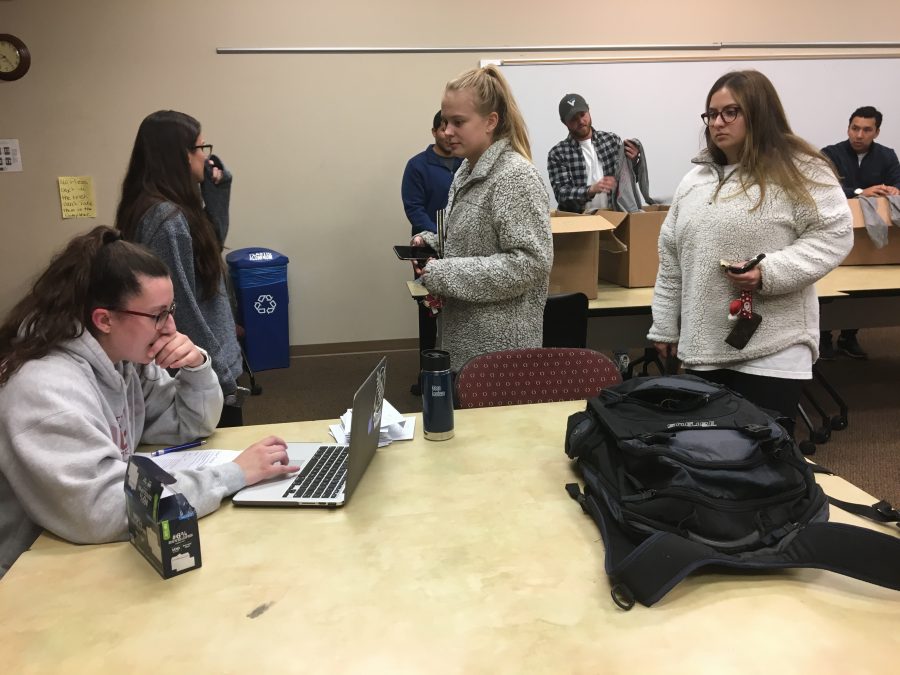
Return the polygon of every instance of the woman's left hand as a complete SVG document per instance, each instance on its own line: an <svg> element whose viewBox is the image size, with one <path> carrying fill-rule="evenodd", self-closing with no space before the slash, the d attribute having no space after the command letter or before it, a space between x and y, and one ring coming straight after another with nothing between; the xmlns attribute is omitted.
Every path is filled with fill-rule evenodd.
<svg viewBox="0 0 900 675"><path fill-rule="evenodd" d="M761 276L761 269L757 266L746 272L738 274L728 271L726 273L728 277L736 287L743 291L755 291L761 288L762 283ZM736 263L737 267L745 263Z"/></svg>

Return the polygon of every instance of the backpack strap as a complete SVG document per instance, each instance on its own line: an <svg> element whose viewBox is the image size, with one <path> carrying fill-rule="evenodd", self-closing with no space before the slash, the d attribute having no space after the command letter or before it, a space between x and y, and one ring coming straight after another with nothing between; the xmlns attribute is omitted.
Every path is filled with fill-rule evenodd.
<svg viewBox="0 0 900 675"><path fill-rule="evenodd" d="M672 533L656 532L637 544L621 529L602 498L597 498L588 487L583 494L575 483L566 486L567 491L598 524L606 549L605 568L611 582L613 601L623 609L630 610L636 600L647 607L655 604L683 579L699 568L710 565L750 569L817 568L835 572L895 590L900 590L900 539L860 527L836 523L812 523L785 538L785 544L778 549L733 556L719 552L703 544Z"/></svg>
<svg viewBox="0 0 900 675"><path fill-rule="evenodd" d="M847 502L828 496L829 503L848 512L877 522L886 523L897 523L900 528L900 511L894 509L889 502L882 500L870 506L862 504Z"/></svg>

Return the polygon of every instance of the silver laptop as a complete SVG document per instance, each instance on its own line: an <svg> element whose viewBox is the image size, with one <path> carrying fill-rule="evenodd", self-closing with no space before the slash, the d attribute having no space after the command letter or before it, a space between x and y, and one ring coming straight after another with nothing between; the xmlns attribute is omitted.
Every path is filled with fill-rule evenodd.
<svg viewBox="0 0 900 675"><path fill-rule="evenodd" d="M384 356L353 397L351 429L349 445L327 445L316 443L289 443L287 448L290 464L301 467L300 473L263 482L243 489L233 496L233 503L240 505L277 506L343 506L349 499L376 452L380 431L386 371L386 359Z"/></svg>

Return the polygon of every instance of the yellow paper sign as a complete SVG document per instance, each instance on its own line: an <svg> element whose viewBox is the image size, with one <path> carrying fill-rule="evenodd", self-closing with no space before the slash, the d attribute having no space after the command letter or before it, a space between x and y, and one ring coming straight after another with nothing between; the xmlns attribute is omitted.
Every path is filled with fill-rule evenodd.
<svg viewBox="0 0 900 675"><path fill-rule="evenodd" d="M97 218L93 181L92 176L68 176L58 178L60 200L63 219L78 218Z"/></svg>

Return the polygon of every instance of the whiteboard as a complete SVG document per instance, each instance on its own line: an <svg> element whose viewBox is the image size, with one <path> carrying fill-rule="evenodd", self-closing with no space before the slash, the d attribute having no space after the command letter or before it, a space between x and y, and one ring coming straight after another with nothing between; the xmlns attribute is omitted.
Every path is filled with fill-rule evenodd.
<svg viewBox="0 0 900 675"><path fill-rule="evenodd" d="M547 152L569 133L558 117L558 101L567 93L580 93L590 105L594 129L616 133L623 138L639 138L644 146L648 163L651 195L668 203L682 177L691 167L690 161L704 145L701 117L707 92L720 75L732 70L756 69L768 76L777 89L794 132L818 148L845 140L849 116L859 106L872 105L885 115L878 142L898 150L900 142L900 58L833 58L801 59L662 61L532 64L501 64L502 72L509 82L529 129L534 162L543 175L554 205L546 166Z"/></svg>

